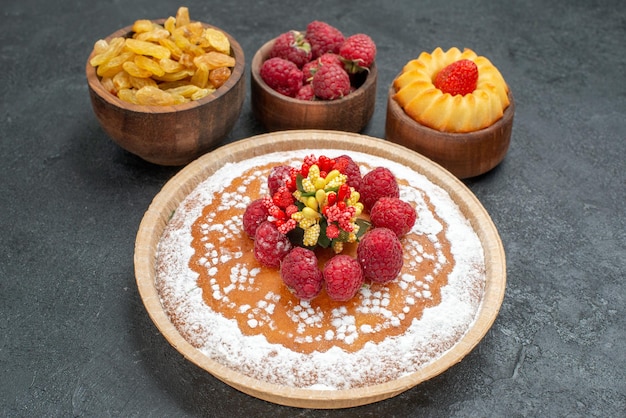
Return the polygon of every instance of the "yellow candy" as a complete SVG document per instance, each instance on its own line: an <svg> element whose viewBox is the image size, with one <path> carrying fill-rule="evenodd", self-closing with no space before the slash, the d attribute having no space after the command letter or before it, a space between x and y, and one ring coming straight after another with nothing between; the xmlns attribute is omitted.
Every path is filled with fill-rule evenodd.
<svg viewBox="0 0 626 418"><path fill-rule="evenodd" d="M311 193L316 192L317 189L316 188L314 184L311 180L310 178L304 178L302 181L302 185L304 192Z"/></svg>
<svg viewBox="0 0 626 418"><path fill-rule="evenodd" d="M316 193L315 197L317 201L319 206L321 206L325 203L327 195L324 189L318 189L316 192Z"/></svg>
<svg viewBox="0 0 626 418"><path fill-rule="evenodd" d="M318 202L315 196L309 196L307 199L307 201L305 203L307 207L313 209L313 210L317 210L318 208Z"/></svg>
<svg viewBox="0 0 626 418"><path fill-rule="evenodd" d="M335 169L336 170L331 170L327 175L325 179L326 183L328 183L332 180L336 178L340 173L341 175L340 171Z"/></svg>
<svg viewBox="0 0 626 418"><path fill-rule="evenodd" d="M321 189L323 190L326 186L326 181L324 178L320 177L319 177L315 180L314 184L316 189L320 190Z"/></svg>
<svg viewBox="0 0 626 418"><path fill-rule="evenodd" d="M303 240L303 244L306 246L313 246L317 244L317 241L319 237L320 231L320 226L319 224L315 224L305 230Z"/></svg>
<svg viewBox="0 0 626 418"><path fill-rule="evenodd" d="M304 207L301 212L305 218L312 219L316 219L320 217L320 215L316 210L311 208L307 206L308 207Z"/></svg>

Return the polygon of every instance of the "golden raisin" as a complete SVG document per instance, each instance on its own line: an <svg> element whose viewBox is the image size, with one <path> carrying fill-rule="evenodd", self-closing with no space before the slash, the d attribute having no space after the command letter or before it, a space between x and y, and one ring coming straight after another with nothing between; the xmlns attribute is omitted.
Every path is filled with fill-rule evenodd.
<svg viewBox="0 0 626 418"><path fill-rule="evenodd" d="M230 54L230 43L226 35L222 32L212 28L206 28L204 31L204 37L208 43L208 47L213 49L218 52L226 54Z"/></svg>
<svg viewBox="0 0 626 418"><path fill-rule="evenodd" d="M162 58L169 58L171 54L170 50L165 47L150 42L127 38L126 41L126 47L132 51L137 54L146 55L152 56L159 59Z"/></svg>
<svg viewBox="0 0 626 418"><path fill-rule="evenodd" d="M190 23L190 18L189 11L187 7L179 7L176 14L176 27L179 27L184 26Z"/></svg>
<svg viewBox="0 0 626 418"><path fill-rule="evenodd" d="M152 76L152 73L149 71L141 68L137 66L137 64L133 61L127 61L123 63L123 69L130 75L134 77L143 78L148 78Z"/></svg>
<svg viewBox="0 0 626 418"><path fill-rule="evenodd" d="M188 7L179 7L175 17L171 16L161 25L147 19L136 20L132 27L133 35L128 38L117 37L108 42L101 39L94 44L93 53L90 64L94 66L104 88L121 99L132 103L151 105L173 105L192 100L197 100L210 94L230 77L235 60L230 54L230 42L225 34L214 28L206 28L199 22L190 22Z"/></svg>
<svg viewBox="0 0 626 418"><path fill-rule="evenodd" d="M227 81L231 74L230 68L226 67L220 67L210 71L209 77L209 81L211 85L217 89L223 85Z"/></svg>
<svg viewBox="0 0 626 418"><path fill-rule="evenodd" d="M190 81L192 84L200 88L204 88L207 86L210 77L209 70L206 64L200 63Z"/></svg>
<svg viewBox="0 0 626 418"><path fill-rule="evenodd" d="M134 94L138 104L145 105L174 105L184 103L186 99L182 96L168 93L156 87L147 86L140 89Z"/></svg>
<svg viewBox="0 0 626 418"><path fill-rule="evenodd" d="M206 64L210 71L211 70L222 67L234 67L235 63L235 58L229 55L214 51L211 51L195 58L194 59L194 63L197 67L201 62Z"/></svg>
<svg viewBox="0 0 626 418"><path fill-rule="evenodd" d="M150 72L150 76L155 75L160 76L164 74L165 72L161 66L151 58L141 55L135 55L134 62L139 68Z"/></svg>

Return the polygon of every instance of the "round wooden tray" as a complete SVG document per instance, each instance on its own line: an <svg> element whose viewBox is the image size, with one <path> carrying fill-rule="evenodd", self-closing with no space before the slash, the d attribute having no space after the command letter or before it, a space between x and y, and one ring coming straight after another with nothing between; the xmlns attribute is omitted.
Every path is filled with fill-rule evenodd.
<svg viewBox="0 0 626 418"><path fill-rule="evenodd" d="M346 132L311 130L296 130L269 133L231 143L203 156L191 163L170 180L157 195L144 215L137 234L134 259L136 279L139 292L150 317L167 340L187 359L229 385L245 393L273 403L304 408L343 408L367 404L395 396L443 372L463 359L482 339L496 318L504 296L506 277L505 254L499 235L488 213L469 189L452 174L426 158L404 147L384 140ZM155 284L155 269L156 249L170 216L184 198L202 181L210 176L227 162L236 162L251 157L281 150L297 149L335 149L352 150L386 158L408 166L448 192L471 223L483 246L487 273L484 296L475 321L454 347L417 372L393 381L363 388L330 391L296 388L272 384L251 378L234 371L208 357L185 340L171 322L162 307Z"/></svg>

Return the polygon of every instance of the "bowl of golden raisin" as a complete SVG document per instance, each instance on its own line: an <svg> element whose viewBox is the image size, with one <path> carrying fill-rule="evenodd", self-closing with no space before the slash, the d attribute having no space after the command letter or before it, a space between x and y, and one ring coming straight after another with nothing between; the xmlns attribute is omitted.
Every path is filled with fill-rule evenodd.
<svg viewBox="0 0 626 418"><path fill-rule="evenodd" d="M245 97L245 60L242 48L234 38L223 30L205 23L191 20L187 7L180 7L174 16L157 20L141 19L96 42L86 64L86 73L92 107L100 124L109 137L125 150L155 164L173 166L185 165L218 145L221 140L230 133L239 117Z"/></svg>

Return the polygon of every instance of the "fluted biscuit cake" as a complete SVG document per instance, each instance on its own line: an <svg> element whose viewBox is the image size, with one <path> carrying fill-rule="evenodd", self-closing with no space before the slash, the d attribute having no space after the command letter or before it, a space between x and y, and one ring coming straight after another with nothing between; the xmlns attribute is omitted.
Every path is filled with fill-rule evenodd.
<svg viewBox="0 0 626 418"><path fill-rule="evenodd" d="M172 215L158 245L156 267L156 286L164 309L182 336L209 357L231 369L261 381L293 387L325 390L356 388L387 382L415 372L437 359L456 344L475 320L484 293L486 270L482 245L470 223L447 192L424 176L405 166L381 157L345 150L281 151L227 164L197 186L181 203ZM264 266L254 257L254 243L243 230L243 214L250 203L268 193L267 179L272 167L285 164L295 166L312 153L332 156L349 155L365 174L377 167L386 167L396 176L401 198L416 209L416 220L410 231L400 238L403 251L403 267L397 278L387 283L368 282L347 302L336 302L323 292L311 300L299 300L283 283L278 269ZM317 250L321 261L330 257L328 249ZM344 251L352 255L356 248L347 245Z"/></svg>
<svg viewBox="0 0 626 418"><path fill-rule="evenodd" d="M509 88L499 70L485 56L479 56L470 49L460 50L454 47L446 51L436 48L432 53L422 52L419 57L407 63L393 83L395 93L393 97L408 116L420 124L442 132L463 133L476 131L490 126L501 118L509 104ZM437 77L442 70L449 66L465 60L475 64L474 70L476 74L470 89L458 94L447 92L445 87L438 86ZM456 73L451 78L461 78L465 75Z"/></svg>

